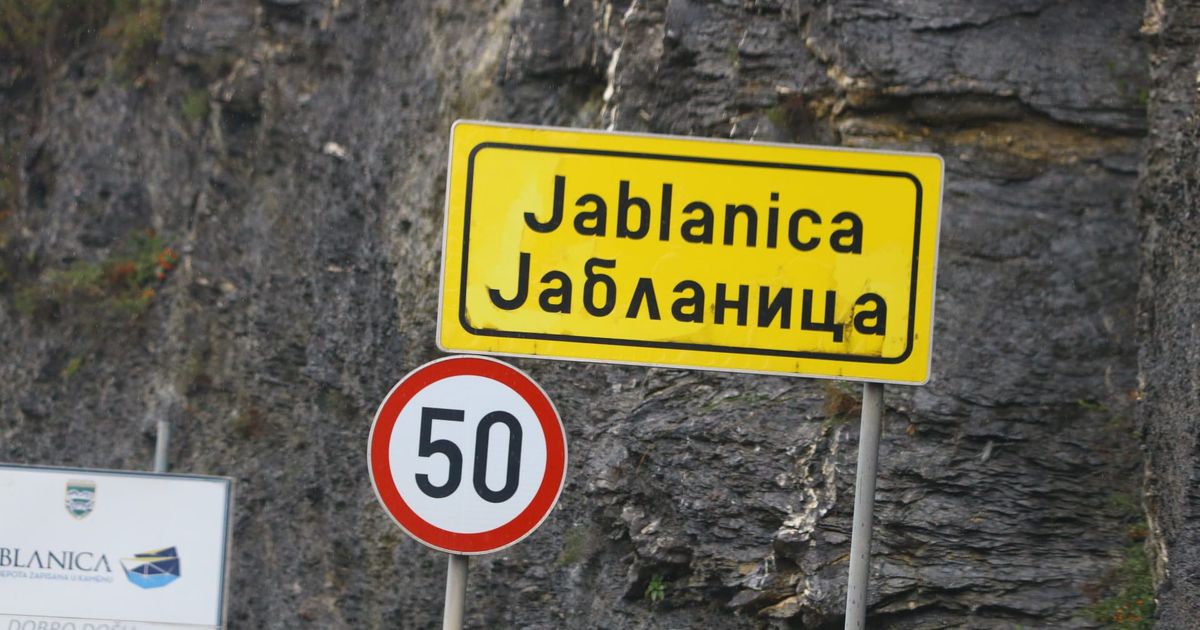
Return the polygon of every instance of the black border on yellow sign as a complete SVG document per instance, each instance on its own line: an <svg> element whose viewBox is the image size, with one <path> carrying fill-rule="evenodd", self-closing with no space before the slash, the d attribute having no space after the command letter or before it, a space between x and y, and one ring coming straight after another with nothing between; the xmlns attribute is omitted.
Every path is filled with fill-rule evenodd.
<svg viewBox="0 0 1200 630"><path fill-rule="evenodd" d="M466 181L459 307L459 320L464 329L473 335L655 348L826 360L851 361L866 363L897 364L907 359L913 348L923 188L918 178L909 172L742 160L620 151L493 142L482 142L474 147L469 154ZM471 324L466 311L467 279L475 159L478 153L488 148L654 160L810 171L885 177L897 177L909 180L915 187L916 199L906 343L904 351L896 357L833 353L678 342L629 339L502 330L477 328Z"/></svg>

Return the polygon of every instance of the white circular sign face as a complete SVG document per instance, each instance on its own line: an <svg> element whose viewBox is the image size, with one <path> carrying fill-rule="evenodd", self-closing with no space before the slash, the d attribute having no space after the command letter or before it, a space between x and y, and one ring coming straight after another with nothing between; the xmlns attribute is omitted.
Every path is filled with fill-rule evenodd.
<svg viewBox="0 0 1200 630"><path fill-rule="evenodd" d="M378 498L400 526L413 537L434 548L455 553L486 553L511 545L535 530L554 505L563 486L566 457L565 433L556 411L543 391L522 372L502 362L480 357L452 357L429 363L406 376L394 387L377 412L369 441L369 467Z"/></svg>

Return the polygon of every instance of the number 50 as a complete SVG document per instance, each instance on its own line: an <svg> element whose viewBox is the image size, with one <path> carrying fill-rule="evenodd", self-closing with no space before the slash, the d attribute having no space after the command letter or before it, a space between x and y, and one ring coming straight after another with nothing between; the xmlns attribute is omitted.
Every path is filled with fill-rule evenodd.
<svg viewBox="0 0 1200 630"><path fill-rule="evenodd" d="M501 503L511 498L516 492L519 482L522 430L519 421L510 413L497 410L486 414L479 423L476 431L473 473L473 485L477 494L486 501L493 503ZM449 439L431 440L433 420L463 422L465 414L464 410L427 407L422 407L418 449L418 455L426 458L438 453L446 457L449 467L446 482L441 485L431 483L427 474L415 474L417 486L425 494L433 498L444 498L454 493L461 483L463 458L459 446ZM491 429L498 424L506 425L509 433L505 483L499 490L493 490L487 486L486 474Z"/></svg>

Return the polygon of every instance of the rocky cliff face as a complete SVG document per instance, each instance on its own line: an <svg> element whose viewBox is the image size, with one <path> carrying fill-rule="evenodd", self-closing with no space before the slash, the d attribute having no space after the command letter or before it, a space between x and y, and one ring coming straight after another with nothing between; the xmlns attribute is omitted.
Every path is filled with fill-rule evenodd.
<svg viewBox="0 0 1200 630"><path fill-rule="evenodd" d="M1196 481L1200 458L1197 454L1197 425L1200 408L1200 340L1196 326L1200 289L1196 271L1200 262L1197 205L1191 192L1197 183L1198 149L1195 51L1200 14L1195 8L1150 1L1144 31L1152 39L1152 92L1149 111L1153 124L1140 190L1142 263L1139 303L1139 375L1144 398L1138 412L1148 459L1148 509L1153 531L1162 627L1189 627L1200 617L1200 546L1200 488Z"/></svg>
<svg viewBox="0 0 1200 630"><path fill-rule="evenodd" d="M174 423L173 469L237 478L231 628L434 627L440 618L445 558L402 536L375 502L362 457L372 412L398 376L438 354L434 344L445 155L451 121L466 118L745 139L934 151L947 159L932 382L924 388L888 387L869 602L872 628L1100 627L1089 607L1120 589L1125 556L1143 537L1138 438L1131 431L1140 352L1135 340L1140 248L1135 193L1146 131L1148 44L1139 37L1144 7L1136 2L940 2L611 0L374 3L355 0L212 0L164 5L150 51L134 57L110 29L78 39L38 76L12 62L4 72L0 250L0 461L122 468L148 468L157 418ZM855 387L802 379L520 360L557 403L569 432L571 463L561 505L532 538L472 563L467 623L478 628L841 627L857 432ZM1157 428L1155 417L1195 415L1195 346L1187 318L1194 233L1182 164L1192 165L1191 14L1173 18L1157 38L1152 112L1168 122L1153 134L1148 183L1144 188L1142 372L1152 469L1158 473L1165 619L1182 620L1194 601L1188 503L1195 440L1183 420Z"/></svg>

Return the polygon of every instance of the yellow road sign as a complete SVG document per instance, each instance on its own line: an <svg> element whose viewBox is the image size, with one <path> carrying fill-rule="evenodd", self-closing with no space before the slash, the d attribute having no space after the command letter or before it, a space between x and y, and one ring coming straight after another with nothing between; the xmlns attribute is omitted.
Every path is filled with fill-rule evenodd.
<svg viewBox="0 0 1200 630"><path fill-rule="evenodd" d="M943 164L937 156L515 126L459 121L452 130L438 338L444 350L772 373L915 384L928 380Z"/></svg>

